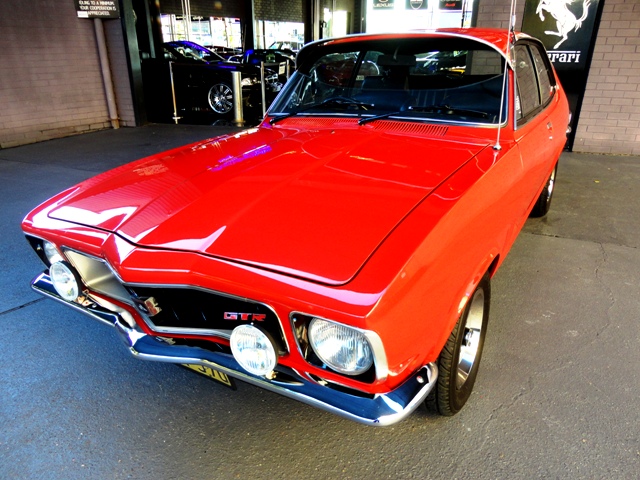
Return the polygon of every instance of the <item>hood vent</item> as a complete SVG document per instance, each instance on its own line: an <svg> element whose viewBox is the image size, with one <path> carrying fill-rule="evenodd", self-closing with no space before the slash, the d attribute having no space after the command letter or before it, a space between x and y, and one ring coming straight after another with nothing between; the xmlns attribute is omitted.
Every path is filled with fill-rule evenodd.
<svg viewBox="0 0 640 480"><path fill-rule="evenodd" d="M431 137L444 137L448 130L447 126L425 124L409 122L402 122L383 120L379 120L371 124L372 127L377 130L393 131L406 134L430 136Z"/></svg>

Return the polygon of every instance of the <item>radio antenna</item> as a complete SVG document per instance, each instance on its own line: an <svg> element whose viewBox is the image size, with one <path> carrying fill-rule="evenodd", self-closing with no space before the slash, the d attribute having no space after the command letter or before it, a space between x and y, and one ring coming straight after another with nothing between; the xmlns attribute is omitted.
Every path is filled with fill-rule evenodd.
<svg viewBox="0 0 640 480"><path fill-rule="evenodd" d="M509 59L511 56L512 41L515 37L515 28L516 16L515 9L517 0L511 0L509 24L507 31L506 56L503 74L502 93L501 95L499 121L496 142L493 148L497 151L501 150L500 139L501 128L503 121L502 117L504 108L504 103L508 72Z"/></svg>

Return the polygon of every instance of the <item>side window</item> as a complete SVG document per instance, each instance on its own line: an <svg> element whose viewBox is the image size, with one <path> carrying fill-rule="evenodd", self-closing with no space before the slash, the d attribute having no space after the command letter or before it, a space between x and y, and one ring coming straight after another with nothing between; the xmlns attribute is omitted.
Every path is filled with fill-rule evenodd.
<svg viewBox="0 0 640 480"><path fill-rule="evenodd" d="M545 53L537 46L531 45L530 47L536 70L539 81L542 105L545 105L553 95L555 91L553 87L555 84L555 79L552 73L550 63Z"/></svg>
<svg viewBox="0 0 640 480"><path fill-rule="evenodd" d="M533 113L541 104L535 65L530 53L527 45L517 45L514 47L515 53L515 66L517 93L519 99L516 103L517 119L521 119Z"/></svg>

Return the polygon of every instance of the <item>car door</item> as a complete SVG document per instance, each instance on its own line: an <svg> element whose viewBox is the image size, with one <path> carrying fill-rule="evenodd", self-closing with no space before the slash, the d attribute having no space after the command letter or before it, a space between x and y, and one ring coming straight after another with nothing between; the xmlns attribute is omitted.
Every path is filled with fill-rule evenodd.
<svg viewBox="0 0 640 480"><path fill-rule="evenodd" d="M520 190L525 200L525 211L521 212L525 218L547 179L559 154L556 128L553 123L555 119L550 116L551 107L556 99L555 79L552 75L543 49L536 43L526 41L517 43L514 47L514 67L516 79L515 92L515 121L516 125L515 136L519 151L523 168L523 177Z"/></svg>

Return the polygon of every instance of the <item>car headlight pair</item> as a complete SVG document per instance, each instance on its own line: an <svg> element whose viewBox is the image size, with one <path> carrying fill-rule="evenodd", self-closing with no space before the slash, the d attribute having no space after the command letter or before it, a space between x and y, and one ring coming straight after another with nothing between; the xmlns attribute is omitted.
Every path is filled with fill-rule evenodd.
<svg viewBox="0 0 640 480"><path fill-rule="evenodd" d="M373 351L364 331L318 318L314 318L309 322L308 333L309 341L314 352L321 361L332 369L346 375L359 375L369 370L373 364ZM255 375L269 377L276 365L278 356L273 342L263 330L253 325L246 324L236 327L232 332L230 340L231 349L235 359L245 370Z"/></svg>

